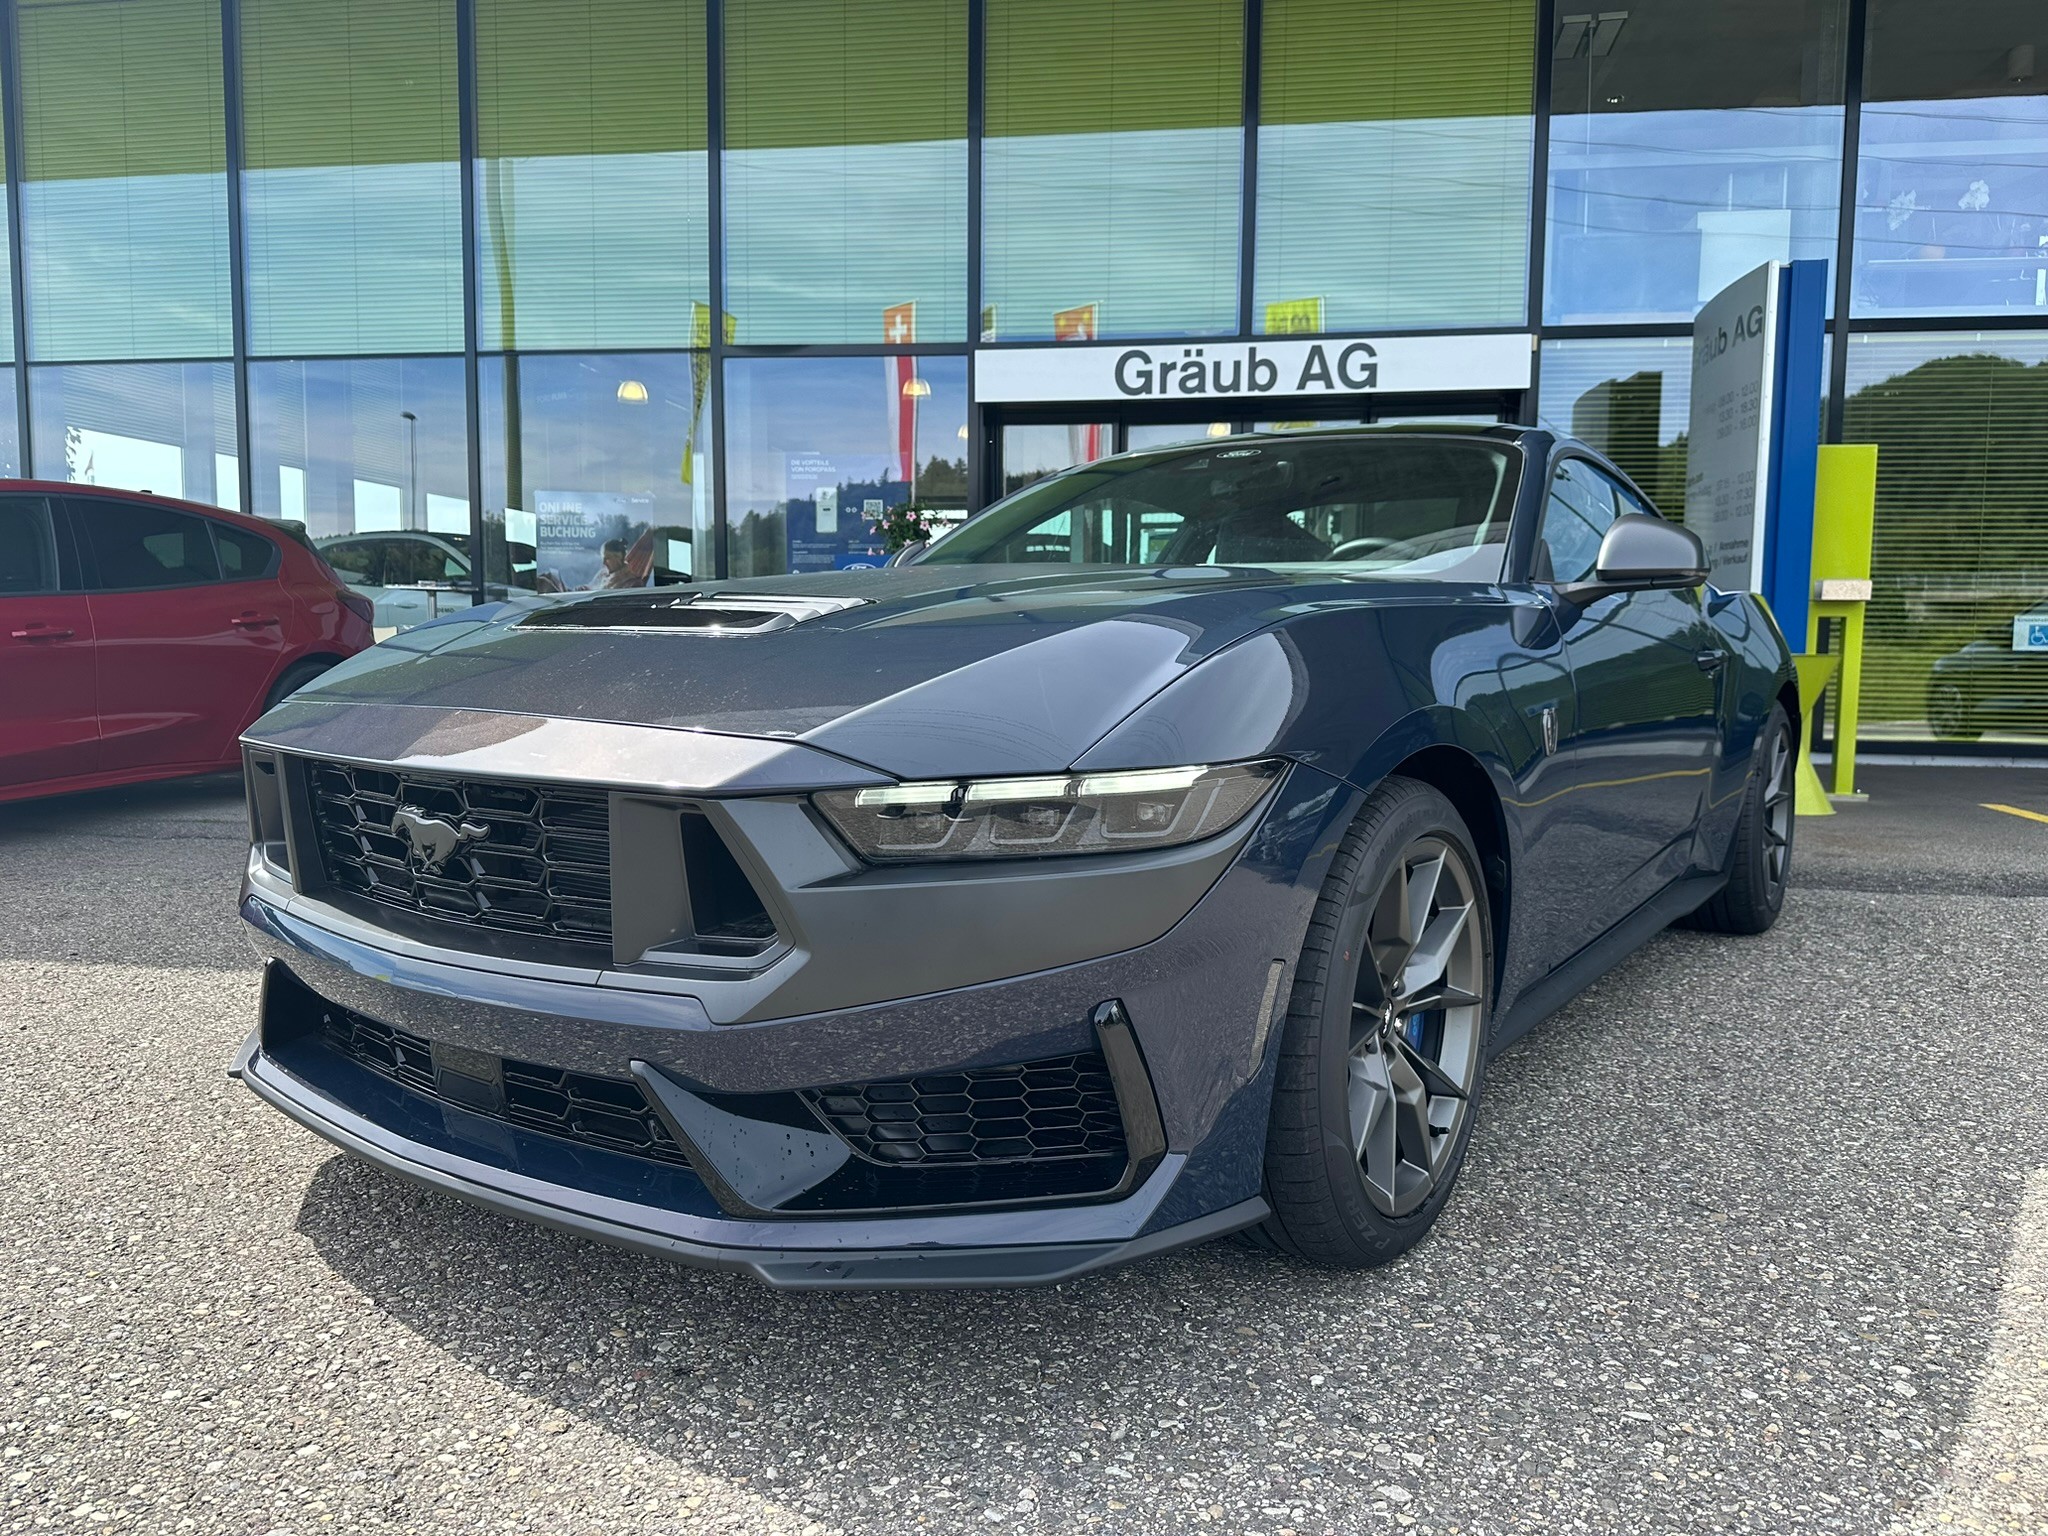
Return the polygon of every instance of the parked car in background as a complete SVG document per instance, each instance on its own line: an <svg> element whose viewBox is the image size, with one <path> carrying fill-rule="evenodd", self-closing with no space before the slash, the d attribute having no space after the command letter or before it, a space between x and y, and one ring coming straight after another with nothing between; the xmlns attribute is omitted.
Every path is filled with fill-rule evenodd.
<svg viewBox="0 0 2048 1536"><path fill-rule="evenodd" d="M378 631L398 631L471 606L474 601L472 535L465 533L412 530L354 532L317 540L316 548L346 583L372 600ZM617 538L591 554L590 563L598 568L589 587L661 586L690 581L691 576L656 557L655 551L668 545L654 536L678 530L656 529L631 542ZM536 545L507 540L503 558L486 560L486 578L493 596L504 596L508 569L510 588L546 593L564 591L563 572L539 569ZM644 549L645 561L635 565L633 555Z"/></svg>
<svg viewBox="0 0 2048 1536"><path fill-rule="evenodd" d="M371 621L378 629L407 629L475 602L470 585L469 534L431 533L395 529L387 533L346 533L318 541L314 546L339 577L369 600L375 613Z"/></svg>
<svg viewBox="0 0 2048 1536"><path fill-rule="evenodd" d="M1976 740L1987 731L2030 731L2036 728L2048 696L2048 601L2014 618L2009 635L2004 626L1934 661L1930 672L1927 697L1928 720L1935 737L1949 740Z"/></svg>
<svg viewBox="0 0 2048 1536"><path fill-rule="evenodd" d="M0 480L0 800L211 771L239 762L238 736L253 720L329 667L371 645L371 610L289 525L161 497L62 483Z"/></svg>

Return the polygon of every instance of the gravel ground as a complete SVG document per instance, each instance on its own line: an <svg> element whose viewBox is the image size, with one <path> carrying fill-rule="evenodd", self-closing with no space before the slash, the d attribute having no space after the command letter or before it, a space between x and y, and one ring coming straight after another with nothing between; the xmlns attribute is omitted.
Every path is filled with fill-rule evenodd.
<svg viewBox="0 0 2048 1536"><path fill-rule="evenodd" d="M256 980L230 913L244 824L231 788L207 782L0 810L0 1530L268 1532L1016 1531L1870 1532L2048 1531L2048 898L1957 889L1931 861L1885 873L1886 846L1844 817L1800 829L1815 871L1775 933L1756 941L1669 934L1495 1064L1464 1184L1432 1240L1383 1273L1333 1277L1221 1244L1039 1292L895 1295L783 1294L549 1234L414 1190L333 1153L222 1076L250 1017ZM2048 828L1974 810L2022 789L1977 779L1936 807L2037 875L2048 859Z"/></svg>

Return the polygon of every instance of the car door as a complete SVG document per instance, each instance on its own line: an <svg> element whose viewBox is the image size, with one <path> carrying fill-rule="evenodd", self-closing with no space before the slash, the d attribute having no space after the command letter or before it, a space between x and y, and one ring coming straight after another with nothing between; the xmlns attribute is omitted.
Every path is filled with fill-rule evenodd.
<svg viewBox="0 0 2048 1536"><path fill-rule="evenodd" d="M273 579L224 580L209 518L158 503L107 497L69 497L72 520L85 553L97 652L102 766L107 771L198 766L226 760L241 729L252 717L282 659L286 595Z"/></svg>
<svg viewBox="0 0 2048 1536"><path fill-rule="evenodd" d="M68 531L45 496L0 495L0 790L87 775L99 769L99 747L93 622L87 597L82 593Z"/></svg>
<svg viewBox="0 0 2048 1536"><path fill-rule="evenodd" d="M1532 575L1555 607L1576 704L1569 738L1560 743L1566 791L1560 825L1586 901L1575 937L1582 946L1691 869L1697 824L1719 750L1718 681L1726 655L1706 618L1698 588L1617 593L1583 603L1566 602L1555 588L1593 576L1601 539L1619 514L1649 510L1621 483L1587 458L1567 454L1553 463Z"/></svg>

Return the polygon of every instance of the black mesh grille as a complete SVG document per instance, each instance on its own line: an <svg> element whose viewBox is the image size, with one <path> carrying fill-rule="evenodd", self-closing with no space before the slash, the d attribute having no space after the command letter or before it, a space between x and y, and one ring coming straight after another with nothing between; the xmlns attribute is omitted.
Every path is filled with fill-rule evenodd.
<svg viewBox="0 0 2048 1536"><path fill-rule="evenodd" d="M1101 1054L1088 1053L1005 1067L980 1068L900 1080L838 1086L809 1092L804 1096L860 1155L888 1165L993 1164L1124 1157L1125 1141L1114 1086Z"/></svg>
<svg viewBox="0 0 2048 1536"><path fill-rule="evenodd" d="M584 945L608 947L611 941L609 804L603 793L419 775L332 763L316 763L309 767L310 796L327 880L346 892L433 919Z"/></svg>
<svg viewBox="0 0 2048 1536"><path fill-rule="evenodd" d="M450 1092L437 1070L434 1045L426 1039L330 1004L323 1006L320 1021L323 1038L337 1052L404 1087L514 1125L612 1151L686 1165L688 1159L649 1106L637 1082L466 1053L453 1071L465 1091ZM496 1084L471 1076L480 1060L498 1077Z"/></svg>

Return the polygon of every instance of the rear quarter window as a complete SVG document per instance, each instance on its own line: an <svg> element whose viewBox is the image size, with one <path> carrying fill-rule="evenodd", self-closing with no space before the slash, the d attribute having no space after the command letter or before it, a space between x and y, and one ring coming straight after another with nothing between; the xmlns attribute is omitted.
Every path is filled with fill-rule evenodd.
<svg viewBox="0 0 2048 1536"><path fill-rule="evenodd" d="M259 579L273 574L278 561L278 550L270 540L257 533L225 523L213 523L213 530L223 579L229 581Z"/></svg>

